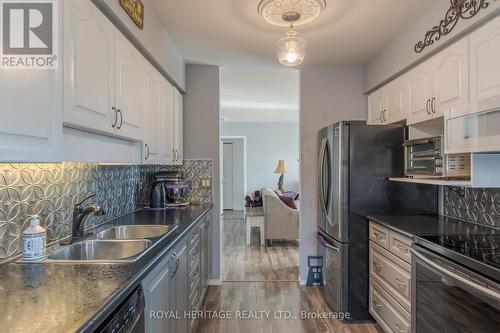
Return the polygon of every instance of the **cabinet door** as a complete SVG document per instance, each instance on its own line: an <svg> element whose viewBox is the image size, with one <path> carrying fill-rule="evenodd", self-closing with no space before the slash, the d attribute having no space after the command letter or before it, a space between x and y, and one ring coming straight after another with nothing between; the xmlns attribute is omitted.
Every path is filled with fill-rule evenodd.
<svg viewBox="0 0 500 333"><path fill-rule="evenodd" d="M174 121L174 88L170 83L163 79L162 82L162 103L161 107L162 117L162 122L161 141L163 144L162 148L161 159L164 164L174 164L174 130L175 126Z"/></svg>
<svg viewBox="0 0 500 333"><path fill-rule="evenodd" d="M433 117L440 117L444 115L444 111L446 110L469 102L469 61L468 38L464 38L455 44L447 48L432 59L433 71L433 82L434 94L432 102L432 109Z"/></svg>
<svg viewBox="0 0 500 333"><path fill-rule="evenodd" d="M183 165L183 97L181 93L174 87L174 139L173 137L174 143L174 165Z"/></svg>
<svg viewBox="0 0 500 333"><path fill-rule="evenodd" d="M432 99L433 90L432 87L432 69L431 62L427 61L410 72L408 78L408 90L409 106L408 123L412 124L431 119L430 103Z"/></svg>
<svg viewBox="0 0 500 333"><path fill-rule="evenodd" d="M383 93L382 89L381 89L374 92L368 96L368 124L373 125L380 124L383 122L382 113L384 109L384 104Z"/></svg>
<svg viewBox="0 0 500 333"><path fill-rule="evenodd" d="M200 297L200 306L206 292L208 276L208 232L207 234L208 223L206 217L203 222L200 226L200 288L201 292Z"/></svg>
<svg viewBox="0 0 500 333"><path fill-rule="evenodd" d="M141 93L141 65L142 57L135 48L120 32L116 31L115 36L115 102L119 117L116 127L116 134L129 139L138 140L142 140Z"/></svg>
<svg viewBox="0 0 500 333"><path fill-rule="evenodd" d="M0 100L0 162L58 162L61 158L61 141L62 131L61 108L58 97L58 70L0 70L0 89L1 93Z"/></svg>
<svg viewBox="0 0 500 333"><path fill-rule="evenodd" d="M162 142L161 138L162 132L162 114L161 110L163 101L162 94L162 79L155 69L148 65L144 65L143 76L141 91L142 99L144 102L142 106L145 126L143 148L143 164L162 164L161 154L162 148Z"/></svg>
<svg viewBox="0 0 500 333"><path fill-rule="evenodd" d="M405 76L398 79L388 84L383 90L384 102L385 107L383 117L385 123L392 123L400 121L405 119L407 112L408 108L407 104L408 100L406 95L407 95Z"/></svg>
<svg viewBox="0 0 500 333"><path fill-rule="evenodd" d="M145 332L150 333L162 332L166 333L171 332L175 332L174 328L170 327L173 320L157 319L149 316L150 311L175 311L175 308L171 304L173 303L169 294L169 285L172 272L170 268L170 256L167 256L166 259L162 260L154 270L143 280L142 285L144 290L145 302L145 311L146 315L145 324Z"/></svg>
<svg viewBox="0 0 500 333"><path fill-rule="evenodd" d="M471 84L471 101L473 102L490 97L500 95L500 68L499 64L500 54L500 17L498 17L477 30L470 35L470 62Z"/></svg>
<svg viewBox="0 0 500 333"><path fill-rule="evenodd" d="M174 290L171 289L171 296L175 296L175 308L178 313L180 318L175 321L175 333L185 333L189 332L189 322L188 317L184 316L185 312L189 311L189 293L188 264L189 266L187 245L185 243L175 251L178 262L178 267L173 280L172 286L174 286Z"/></svg>
<svg viewBox="0 0 500 333"><path fill-rule="evenodd" d="M64 25L62 30L64 43L64 123L68 126L106 133L114 133L113 125L116 115L112 108L114 107L113 76L113 36L114 28L104 15L99 11L91 1L70 0L64 2Z"/></svg>

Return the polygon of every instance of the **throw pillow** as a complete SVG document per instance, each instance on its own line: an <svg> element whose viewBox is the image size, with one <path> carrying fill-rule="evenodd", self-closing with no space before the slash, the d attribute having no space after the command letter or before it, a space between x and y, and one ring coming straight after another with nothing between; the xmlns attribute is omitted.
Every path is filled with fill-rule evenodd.
<svg viewBox="0 0 500 333"><path fill-rule="evenodd" d="M276 192L275 192L281 201L286 205L292 209L296 210L297 208L293 199L294 198L292 198L288 196L281 195Z"/></svg>

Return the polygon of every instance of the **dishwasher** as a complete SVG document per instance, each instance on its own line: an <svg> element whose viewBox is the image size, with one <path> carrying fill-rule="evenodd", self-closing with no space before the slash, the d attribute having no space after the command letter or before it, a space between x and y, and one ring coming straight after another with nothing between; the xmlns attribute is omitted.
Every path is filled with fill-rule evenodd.
<svg viewBox="0 0 500 333"><path fill-rule="evenodd" d="M141 286L139 286L130 294L106 320L96 331L102 333L145 333L145 318L144 313L145 305L144 294Z"/></svg>

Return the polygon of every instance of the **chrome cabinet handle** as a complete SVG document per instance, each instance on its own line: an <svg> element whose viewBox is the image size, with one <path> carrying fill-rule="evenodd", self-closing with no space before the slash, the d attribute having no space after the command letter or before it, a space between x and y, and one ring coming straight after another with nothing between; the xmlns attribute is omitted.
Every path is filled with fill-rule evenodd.
<svg viewBox="0 0 500 333"><path fill-rule="evenodd" d="M374 235L377 240L381 240L384 239L384 236L377 233L374 233Z"/></svg>
<svg viewBox="0 0 500 333"><path fill-rule="evenodd" d="M500 303L500 294L492 290L487 287L474 282L451 271L428 258L424 255L420 253L413 249L410 249L411 253L418 259L419 259L427 265L444 275L462 283L467 286Z"/></svg>
<svg viewBox="0 0 500 333"><path fill-rule="evenodd" d="M373 264L373 265L375 269L375 271L380 272L382 268L382 265L374 261Z"/></svg>
<svg viewBox="0 0 500 333"><path fill-rule="evenodd" d="M384 122L383 117L383 110L381 110L380 113L379 117L381 122Z"/></svg>
<svg viewBox="0 0 500 333"><path fill-rule="evenodd" d="M399 324L395 323L394 325L395 325L396 330L402 333L404 333L407 331L402 329L397 325Z"/></svg>
<svg viewBox="0 0 500 333"><path fill-rule="evenodd" d="M381 308L384 306L382 304L378 304L374 299L373 303L376 307L380 309Z"/></svg>
<svg viewBox="0 0 500 333"><path fill-rule="evenodd" d="M146 152L145 160L148 160L150 156L150 152L149 145L147 144L145 144Z"/></svg>
<svg viewBox="0 0 500 333"><path fill-rule="evenodd" d="M120 126L119 124L117 128L119 131L122 127L123 123L123 114L121 110L119 109L118 108L117 112L120 116Z"/></svg>
<svg viewBox="0 0 500 333"><path fill-rule="evenodd" d="M430 106L430 101L432 100L428 99L426 103L426 111L428 115L431 115Z"/></svg>
<svg viewBox="0 0 500 333"><path fill-rule="evenodd" d="M402 289L406 289L407 285L408 284L405 284L401 282L400 282L398 278L397 279L396 277L395 282L401 290Z"/></svg>
<svg viewBox="0 0 500 333"><path fill-rule="evenodd" d="M113 105L112 110L114 111L115 115L115 120L113 125L112 123L112 128L115 128L118 122L118 114L117 110Z"/></svg>
<svg viewBox="0 0 500 333"><path fill-rule="evenodd" d="M171 260L174 260L175 262L175 268L172 273L171 276L172 277L174 277L176 275L178 268L178 260L177 255L174 251L171 256Z"/></svg>
<svg viewBox="0 0 500 333"><path fill-rule="evenodd" d="M387 116L387 109L385 109L384 112L384 120L386 123L388 119Z"/></svg>
<svg viewBox="0 0 500 333"><path fill-rule="evenodd" d="M408 253L409 252L407 248L405 248L399 244L396 245L399 251L404 253Z"/></svg>
<svg viewBox="0 0 500 333"><path fill-rule="evenodd" d="M433 113L436 113L436 99L434 96L432 99L431 108Z"/></svg>

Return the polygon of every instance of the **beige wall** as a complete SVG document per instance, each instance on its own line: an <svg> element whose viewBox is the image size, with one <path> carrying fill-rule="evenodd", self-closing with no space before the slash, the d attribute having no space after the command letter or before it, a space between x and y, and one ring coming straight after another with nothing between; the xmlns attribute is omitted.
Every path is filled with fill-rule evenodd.
<svg viewBox="0 0 500 333"><path fill-rule="evenodd" d="M214 204L212 215L212 270L213 274L212 279L220 279L220 182L219 166L220 156L220 72L219 67L215 66L199 65L186 65L186 87L187 93L184 98L184 159L209 159L213 160L213 177L212 181Z"/></svg>
<svg viewBox="0 0 500 333"><path fill-rule="evenodd" d="M130 32L136 37L160 65L179 86L185 89L185 63L183 58L168 35L167 32L156 15L152 6L148 0L142 0L145 8L145 18L144 29L140 30L130 18L121 6L119 0L91 0L96 4L100 5L104 4L111 9L125 25Z"/></svg>
<svg viewBox="0 0 500 333"><path fill-rule="evenodd" d="M434 2L423 14L410 23L393 38L391 42L387 45L364 66L364 92L369 91L401 72L406 70L442 49L458 38L470 32L494 17L500 15L500 1L489 1L489 7L480 11L474 18L466 20L460 19L456 26L450 34L441 38L440 40L420 53L414 53L414 45L424 37L426 32L432 27L439 23L450 6L450 0L439 0Z"/></svg>
<svg viewBox="0 0 500 333"><path fill-rule="evenodd" d="M363 74L361 66L334 66L330 67L305 67L301 69L300 88L301 94L300 109L300 147L301 161L300 172L301 178L300 189L301 193L300 214L300 278L303 283L307 277L307 256L316 254L317 250L316 236L317 232L317 203L318 199L317 192L318 147L317 140L318 131L328 125L343 120L365 120L367 113L367 97L363 95Z"/></svg>

